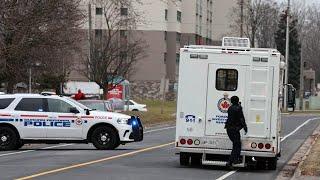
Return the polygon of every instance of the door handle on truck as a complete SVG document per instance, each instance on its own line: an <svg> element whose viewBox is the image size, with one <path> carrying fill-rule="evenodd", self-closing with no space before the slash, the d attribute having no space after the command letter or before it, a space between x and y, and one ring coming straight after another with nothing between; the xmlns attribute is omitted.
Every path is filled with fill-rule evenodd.
<svg viewBox="0 0 320 180"><path fill-rule="evenodd" d="M211 119L208 119L209 122L211 122Z"/></svg>
<svg viewBox="0 0 320 180"><path fill-rule="evenodd" d="M200 116L198 119L199 124L200 123L202 122L202 118Z"/></svg>

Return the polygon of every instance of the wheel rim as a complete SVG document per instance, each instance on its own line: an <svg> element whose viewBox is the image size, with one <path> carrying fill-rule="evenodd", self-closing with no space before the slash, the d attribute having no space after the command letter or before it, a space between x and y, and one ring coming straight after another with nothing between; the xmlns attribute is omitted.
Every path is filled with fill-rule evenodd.
<svg viewBox="0 0 320 180"><path fill-rule="evenodd" d="M111 139L109 134L107 132L103 132L99 134L97 138L99 144L104 145L108 144L109 143Z"/></svg>
<svg viewBox="0 0 320 180"><path fill-rule="evenodd" d="M0 146L6 146L10 144L10 134L6 132L2 132L4 133L0 133Z"/></svg>

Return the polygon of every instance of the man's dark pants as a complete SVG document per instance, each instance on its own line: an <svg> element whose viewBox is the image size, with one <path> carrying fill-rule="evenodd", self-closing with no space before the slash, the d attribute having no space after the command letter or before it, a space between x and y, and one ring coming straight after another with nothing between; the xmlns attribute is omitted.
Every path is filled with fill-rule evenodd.
<svg viewBox="0 0 320 180"><path fill-rule="evenodd" d="M233 145L232 151L231 154L229 161L230 163L237 162L239 159L241 151L241 147L240 132L238 130L234 129L227 129L227 133L230 140L232 141Z"/></svg>

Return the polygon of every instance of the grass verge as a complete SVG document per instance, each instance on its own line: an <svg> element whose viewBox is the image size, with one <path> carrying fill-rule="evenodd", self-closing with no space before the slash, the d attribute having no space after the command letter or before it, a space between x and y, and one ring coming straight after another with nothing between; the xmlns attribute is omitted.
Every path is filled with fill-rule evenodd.
<svg viewBox="0 0 320 180"><path fill-rule="evenodd" d="M317 139L311 150L309 154L301 166L301 174L305 176L320 176L320 142L320 138L317 138Z"/></svg>
<svg viewBox="0 0 320 180"><path fill-rule="evenodd" d="M125 114L139 116L144 124L144 125L148 125L162 123L171 122L175 121L176 117L175 115L176 111L176 102L172 101L167 101L163 102L159 100L141 100L136 102L143 104L146 104L147 106L148 111L146 112L125 112ZM163 105L163 111L160 110Z"/></svg>

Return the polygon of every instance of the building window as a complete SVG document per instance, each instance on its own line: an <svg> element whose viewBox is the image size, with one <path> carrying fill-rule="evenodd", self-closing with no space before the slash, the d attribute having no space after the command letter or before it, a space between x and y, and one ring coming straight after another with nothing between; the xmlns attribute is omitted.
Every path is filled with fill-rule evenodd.
<svg viewBox="0 0 320 180"><path fill-rule="evenodd" d="M164 40L167 40L167 31L164 31Z"/></svg>
<svg viewBox="0 0 320 180"><path fill-rule="evenodd" d="M103 13L103 9L101 8L96 8L96 15L102 15Z"/></svg>
<svg viewBox="0 0 320 180"><path fill-rule="evenodd" d="M120 30L120 38L127 38L128 33L127 30Z"/></svg>
<svg viewBox="0 0 320 180"><path fill-rule="evenodd" d="M123 8L122 6L121 11L121 16L127 16L128 14L128 8Z"/></svg>
<svg viewBox="0 0 320 180"><path fill-rule="evenodd" d="M181 39L181 33L178 33L177 31L176 36L176 42L180 43Z"/></svg>
<svg viewBox="0 0 320 180"><path fill-rule="evenodd" d="M220 91L235 91L237 90L238 82L238 71L234 69L218 69L216 73L216 89Z"/></svg>
<svg viewBox="0 0 320 180"><path fill-rule="evenodd" d="M169 10L165 9L165 19L167 22L168 18L168 11Z"/></svg>
<svg viewBox="0 0 320 180"><path fill-rule="evenodd" d="M180 22L181 22L181 18L182 14L180 11L177 11L177 21Z"/></svg>
<svg viewBox="0 0 320 180"><path fill-rule="evenodd" d="M98 37L102 37L102 29L95 29L95 36Z"/></svg>

